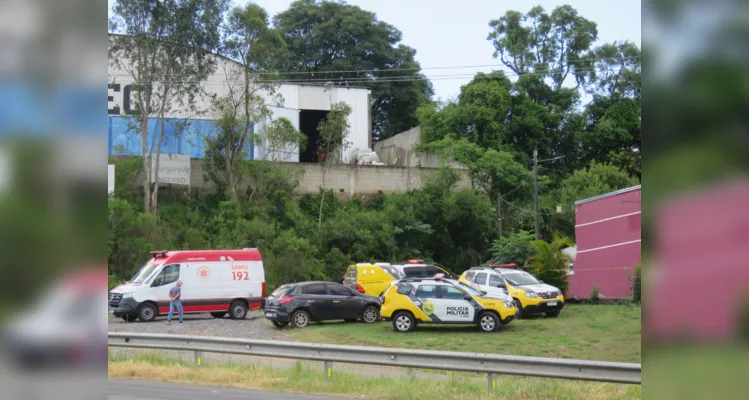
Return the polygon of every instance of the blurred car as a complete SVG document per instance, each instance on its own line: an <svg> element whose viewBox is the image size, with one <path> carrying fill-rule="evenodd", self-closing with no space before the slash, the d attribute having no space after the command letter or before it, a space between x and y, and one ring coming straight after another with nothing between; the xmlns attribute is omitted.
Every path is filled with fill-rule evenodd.
<svg viewBox="0 0 749 400"><path fill-rule="evenodd" d="M12 365L26 369L51 368L92 367L99 368L107 364L107 332L108 326L107 307L103 299L107 298L107 269L96 269L72 273L43 294L32 308L24 312L15 320L11 319L0 335L0 347L2 354Z"/></svg>
<svg viewBox="0 0 749 400"><path fill-rule="evenodd" d="M404 279L390 286L382 298L381 314L387 320L392 321L394 329L398 332L410 332L419 324L470 324L478 326L483 332L495 332L503 325L510 323L515 317L516 311L514 302L505 296L499 297L475 289L458 281L450 279L443 279L440 274L432 278L412 278Z"/></svg>
<svg viewBox="0 0 749 400"><path fill-rule="evenodd" d="M537 279L531 274L513 264L501 264L488 267L474 267L464 272L460 277L460 281L477 289L489 292L499 290L503 292L505 288L516 304L516 318L520 318L524 315L543 313L550 317L557 317L564 306L564 297L560 289L542 282Z"/></svg>
<svg viewBox="0 0 749 400"><path fill-rule="evenodd" d="M303 328L313 321L342 320L353 322L360 320L366 323L373 323L379 320L381 303L378 297L363 294L337 283L313 281L283 285L274 291L266 300L265 317L277 327L282 328L290 324L297 328Z"/></svg>
<svg viewBox="0 0 749 400"><path fill-rule="evenodd" d="M413 259L407 262L395 263L391 264L387 263L360 263L349 266L344 279L344 285L365 294L372 295L376 295L381 297L391 284L399 279L410 278L426 278L435 276L437 274L445 274L448 278L457 279L456 275L437 263L425 263L424 260Z"/></svg>

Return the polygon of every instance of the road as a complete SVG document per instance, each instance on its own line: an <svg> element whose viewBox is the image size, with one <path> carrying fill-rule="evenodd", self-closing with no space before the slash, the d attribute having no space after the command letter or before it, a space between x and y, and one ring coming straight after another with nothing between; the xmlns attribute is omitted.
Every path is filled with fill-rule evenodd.
<svg viewBox="0 0 749 400"><path fill-rule="evenodd" d="M340 398L333 397L291 394L253 390L235 389L215 387L145 381L108 378L108 400L240 400L340 400Z"/></svg>

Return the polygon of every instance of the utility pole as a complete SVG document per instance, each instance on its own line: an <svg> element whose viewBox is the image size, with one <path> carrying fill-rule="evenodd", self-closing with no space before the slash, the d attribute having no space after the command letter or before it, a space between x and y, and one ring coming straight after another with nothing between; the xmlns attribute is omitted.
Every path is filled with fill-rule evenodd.
<svg viewBox="0 0 749 400"><path fill-rule="evenodd" d="M502 213L502 207L501 209L502 197L501 193L498 189L497 200L497 210L498 232L498 240L501 241L502 239L502 218L503 220Z"/></svg>
<svg viewBox="0 0 749 400"><path fill-rule="evenodd" d="M537 149L534 149L533 156L534 165L533 169L534 181L535 212L535 240L541 240L540 229L540 223L539 200L538 175L538 153Z"/></svg>

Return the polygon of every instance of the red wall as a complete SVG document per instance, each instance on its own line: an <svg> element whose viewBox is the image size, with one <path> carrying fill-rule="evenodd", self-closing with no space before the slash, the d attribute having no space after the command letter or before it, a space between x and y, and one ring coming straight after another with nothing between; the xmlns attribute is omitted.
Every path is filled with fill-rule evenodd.
<svg viewBox="0 0 749 400"><path fill-rule="evenodd" d="M632 295L630 278L633 274L633 266L641 261L641 191L640 188L576 205L576 236L577 252L574 269L574 275L570 275L570 285L568 296L588 298L594 285L599 285L601 295L608 297L627 297Z"/></svg>

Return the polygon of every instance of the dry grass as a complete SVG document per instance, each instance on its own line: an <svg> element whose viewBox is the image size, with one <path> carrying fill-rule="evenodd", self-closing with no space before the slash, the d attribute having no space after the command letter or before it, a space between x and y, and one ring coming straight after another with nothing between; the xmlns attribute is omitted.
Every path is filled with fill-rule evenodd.
<svg viewBox="0 0 749 400"><path fill-rule="evenodd" d="M330 380L322 376L322 368L312 370L299 363L290 370L280 370L261 366L204 364L199 370L188 363L171 359L155 354L143 354L131 359L109 356L108 376L117 378L151 380L179 383L311 394L321 394L345 397L389 400L402 399L416 400L440 398L459 399L581 399L592 400L625 399L639 399L641 395L640 386L515 377L500 377L495 392L489 395L484 382L466 378L466 374L452 375L447 380L428 380L401 378L365 378L337 371Z"/></svg>

